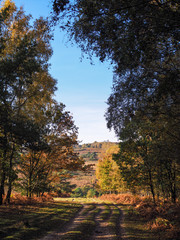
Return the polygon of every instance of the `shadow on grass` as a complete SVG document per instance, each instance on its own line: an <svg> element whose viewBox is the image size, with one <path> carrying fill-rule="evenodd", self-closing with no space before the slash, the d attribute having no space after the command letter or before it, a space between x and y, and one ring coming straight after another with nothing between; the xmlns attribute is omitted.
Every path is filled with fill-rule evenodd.
<svg viewBox="0 0 180 240"><path fill-rule="evenodd" d="M134 212L134 213L128 210L128 207L124 205L121 205L122 210L123 208L124 218L123 222L124 233L123 240L145 240L143 239L150 240L159 240L159 239L155 234L155 233L151 231L146 229L146 225L147 221L146 220L142 218Z"/></svg>
<svg viewBox="0 0 180 240"><path fill-rule="evenodd" d="M47 204L43 206L7 206L9 207L4 206L0 208L0 240L7 240L9 239L14 240L25 240L36 239L54 230L58 227L59 228L63 227L66 223L70 221L81 207L81 204L70 204L68 203L64 204L57 203L53 204Z"/></svg>

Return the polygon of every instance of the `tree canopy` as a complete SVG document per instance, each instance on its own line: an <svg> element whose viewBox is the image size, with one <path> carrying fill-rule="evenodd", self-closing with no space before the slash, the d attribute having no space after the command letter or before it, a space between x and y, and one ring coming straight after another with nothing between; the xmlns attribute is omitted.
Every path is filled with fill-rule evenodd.
<svg viewBox="0 0 180 240"><path fill-rule="evenodd" d="M62 28L66 29L69 34L70 38L74 40L82 50L90 55L95 54L102 61L109 59L114 67L114 74L113 91L108 100L109 109L107 110L106 117L109 129L113 127L118 135L119 135L127 117L131 118L136 110L140 109L142 113L157 115L159 112L172 118L177 118L177 110L179 106L179 96L178 92L179 86L179 44L180 36L179 31L180 11L180 6L179 1L173 0L153 0L104 1L89 0L91 1L80 0L82 1L53 1L54 12L55 20L59 20ZM179 122L177 119L176 127Z"/></svg>

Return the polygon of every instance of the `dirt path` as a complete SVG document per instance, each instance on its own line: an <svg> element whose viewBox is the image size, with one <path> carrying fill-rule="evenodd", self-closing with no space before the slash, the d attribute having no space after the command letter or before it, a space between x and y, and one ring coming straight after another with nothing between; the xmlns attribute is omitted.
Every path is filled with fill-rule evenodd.
<svg viewBox="0 0 180 240"><path fill-rule="evenodd" d="M122 240L121 231L122 233L121 225L119 224L122 224L122 212L119 208L120 214L118 218L116 229L116 233L112 231L112 229L109 225L109 220L112 215L112 209L111 211L108 218L105 220L104 221L102 220L100 215L97 216L96 221L97 224L96 229L93 236L92 240ZM101 208L102 209L104 210L105 208L106 207L102 205Z"/></svg>
<svg viewBox="0 0 180 240"><path fill-rule="evenodd" d="M44 237L38 240L60 240L63 235L65 235L65 233L69 231L74 227L80 222L84 220L82 214L83 211L88 207L87 205L83 205L81 209L69 223L65 224L62 229L58 231L58 229L52 233L51 233Z"/></svg>
<svg viewBox="0 0 180 240"><path fill-rule="evenodd" d="M115 236L111 232L109 228L108 223L109 222L105 221L102 220L100 215L99 214L96 218L96 228L94 233L94 237L93 235L92 240L113 240ZM105 206L101 206L101 209L104 210L105 210ZM109 218L112 213L110 211L110 214L108 218Z"/></svg>
<svg viewBox="0 0 180 240"><path fill-rule="evenodd" d="M99 210L94 219L96 224L96 227L90 239L88 240L122 240L121 236L122 232L120 224L122 224L122 212L119 208L120 213L116 222L116 229L111 230L113 229L112 228L109 223L109 219L110 219L112 215L112 211L110 208L108 218L104 220L102 220L102 214L104 210L105 212L105 204L94 204L94 208L93 208L91 204L91 210L89 205L84 204L82 208L77 214L74 219L64 226L62 229L62 226L60 231L58 231L58 230L40 239L41 240L60 240L69 232L74 230L85 220L94 209L97 209ZM80 239L75 239L78 240Z"/></svg>

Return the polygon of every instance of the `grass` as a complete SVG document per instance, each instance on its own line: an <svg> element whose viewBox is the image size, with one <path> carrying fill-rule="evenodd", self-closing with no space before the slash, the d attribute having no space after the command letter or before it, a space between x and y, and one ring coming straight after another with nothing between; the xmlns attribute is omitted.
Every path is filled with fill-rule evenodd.
<svg viewBox="0 0 180 240"><path fill-rule="evenodd" d="M89 212L90 211L96 208L95 204L91 204L85 209L84 210L82 213L82 215L87 215Z"/></svg>
<svg viewBox="0 0 180 240"><path fill-rule="evenodd" d="M66 223L72 219L72 218L81 207L81 204L69 203L50 203L48 204L39 205L31 206L23 206L19 205L1 206L0 209L0 240L7 240L9 239L14 240L23 240L36 239L41 236L45 235L49 232L61 227Z"/></svg>
<svg viewBox="0 0 180 240"><path fill-rule="evenodd" d="M56 198L54 203L41 203L33 205L14 205L0 206L0 240L24 240L37 239L49 233L58 228L60 231L64 224L70 221L81 208L83 203L89 206L82 212L83 219L82 222L64 235L62 240L85 240L91 237L96 227L95 217L99 214L100 221L107 221L112 233L119 239L118 236L120 233L119 224L121 211L119 209L123 210L123 222L122 226L125 233L122 240L163 240L167 239L175 240L179 239L175 237L167 238L165 236L165 232L153 229L149 230L147 229L149 218L141 213L138 208L129 203L124 204L114 201L114 205L112 200L108 199L106 201L95 198L96 199L76 198ZM166 218L155 218L161 220L158 221L159 225L163 221L167 222ZM149 210L141 202L140 206L144 207L143 212ZM100 212L100 206L104 204L104 209ZM177 216L173 212L172 216ZM174 210L170 208L171 211Z"/></svg>
<svg viewBox="0 0 180 240"><path fill-rule="evenodd" d="M110 206L108 204L104 204L105 209L103 210L102 211L100 215L100 217L101 221L105 221L106 220L110 217L111 211Z"/></svg>
<svg viewBox="0 0 180 240"><path fill-rule="evenodd" d="M120 205L121 210L122 209L124 214L123 219L123 226L125 233L124 240L128 239L129 240L141 240L139 239L146 240L160 240L159 236L154 232L147 229L146 227L146 223L145 219L140 216L135 210L134 212L131 206L130 208L126 205L127 206Z"/></svg>
<svg viewBox="0 0 180 240"><path fill-rule="evenodd" d="M99 199L100 198L54 198L54 201L57 202L67 202L71 203L75 202L73 203L88 204L92 204L97 203L97 204L106 202L109 203L108 199L107 201Z"/></svg>
<svg viewBox="0 0 180 240"><path fill-rule="evenodd" d="M120 214L121 214L119 209L116 205L112 204L110 205L112 213L111 214L109 219L108 220L108 226L110 229L113 235L115 236L114 239L119 239L120 231L120 216L121 218Z"/></svg>
<svg viewBox="0 0 180 240"><path fill-rule="evenodd" d="M157 199L155 206L152 199L152 198L146 196L142 197L137 195L137 196L130 194L110 194L108 195L104 195L100 198L103 200L108 200L117 204L119 204L120 208L124 210L124 225L123 225L128 237L124 239L146 239L151 240L149 239L160 240L178 240L180 235L180 221L179 223L180 215L180 203L178 202L174 204L167 200L163 202L163 199Z"/></svg>

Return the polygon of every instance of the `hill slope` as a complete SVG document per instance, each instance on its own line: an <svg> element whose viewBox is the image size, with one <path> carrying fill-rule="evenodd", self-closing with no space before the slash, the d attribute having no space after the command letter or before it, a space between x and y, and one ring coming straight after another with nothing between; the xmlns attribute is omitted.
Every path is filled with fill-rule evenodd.
<svg viewBox="0 0 180 240"><path fill-rule="evenodd" d="M92 164L95 166L93 166L91 171L85 173L81 172L77 172L71 180L71 183L77 185L77 187L80 187L89 185L93 186L95 183L96 179L95 172L98 159L100 159L102 154L110 147L113 145L114 145L118 144L114 142L105 141L103 142L97 142L84 144L75 146L75 151L78 152L81 157L83 157L87 165L88 164Z"/></svg>

